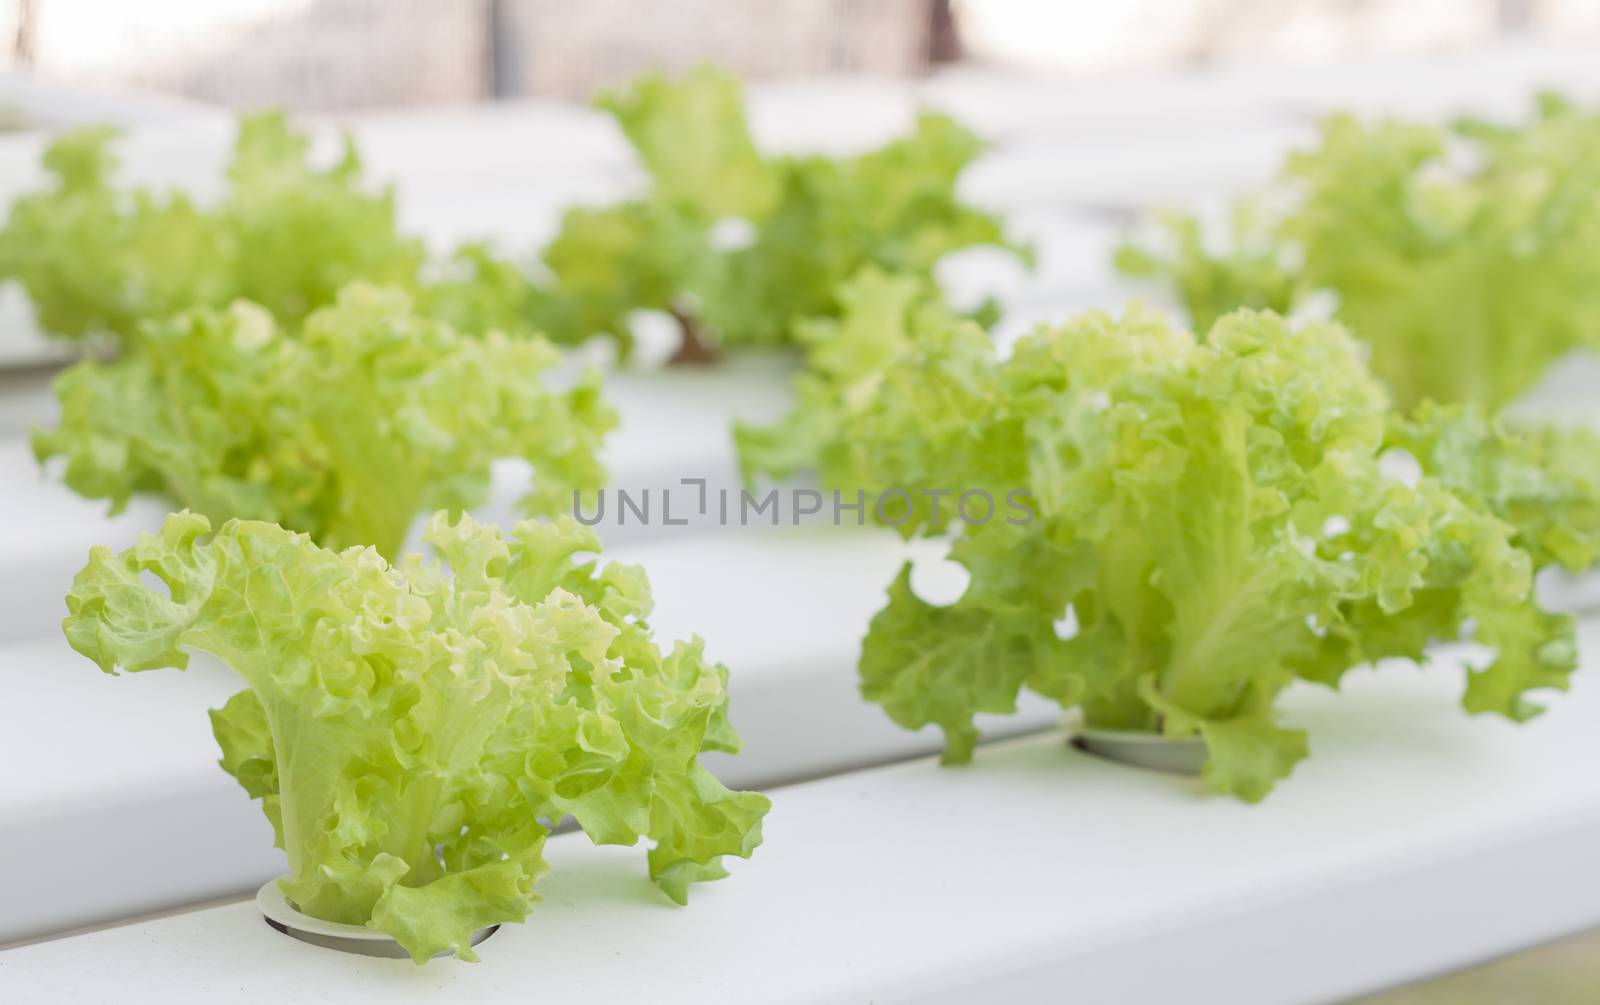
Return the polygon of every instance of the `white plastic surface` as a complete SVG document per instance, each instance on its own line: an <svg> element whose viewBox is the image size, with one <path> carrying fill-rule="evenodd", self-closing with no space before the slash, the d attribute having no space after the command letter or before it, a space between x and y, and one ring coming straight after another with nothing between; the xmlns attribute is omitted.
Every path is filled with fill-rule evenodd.
<svg viewBox="0 0 1600 1005"><path fill-rule="evenodd" d="M11 68L0 72L0 105L19 118L23 130L54 130L100 124L129 125L192 120L216 113L212 107L188 99L122 86L88 86L64 83Z"/></svg>
<svg viewBox="0 0 1600 1005"><path fill-rule="evenodd" d="M24 437L0 438L0 646L56 634L65 612L64 599L73 575L85 564L90 548L99 543L122 548L131 544L141 530L158 528L167 508L150 497L132 500L125 511L114 517L108 516L106 502L80 498L39 468Z"/></svg>
<svg viewBox="0 0 1600 1005"><path fill-rule="evenodd" d="M1600 690L1592 678L1528 727L1463 715L1456 704L1462 674L1444 665L1424 674L1402 667L1352 677L1342 698L1305 686L1287 699L1287 720L1311 728L1313 756L1262 805L1202 795L1196 781L1114 765L1070 749L1059 732L984 748L967 768L941 769L928 759L778 790L762 847L727 880L695 890L688 909L675 909L643 879L643 849L594 848L578 833L552 838L542 902L524 926L507 926L486 946L479 966L358 960L299 944L268 929L248 902L0 953L0 984L20 1000L102 1001L129 987L158 988L168 1002L328 1000L377 1003L523 1000L532 988L551 1000L697 1002L975 1001L1072 1000L1240 1005L1331 1002L1600 923L1600 873L1592 865L1600 833Z"/></svg>
<svg viewBox="0 0 1600 1005"><path fill-rule="evenodd" d="M1547 38L1446 53L1323 62L1310 59L1279 63L1244 61L1154 73L1133 73L1077 78L1021 74L990 67L958 67L936 73L919 87L917 97L968 122L997 144L1052 135L1104 139L1176 128L1210 131L1222 143L1235 128L1303 121L1341 109L1363 114L1445 119L1464 114L1510 117L1527 114L1532 91L1551 87L1587 101L1600 95L1600 65L1583 39L1555 45Z"/></svg>
<svg viewBox="0 0 1600 1005"><path fill-rule="evenodd" d="M1110 139L1063 134L1016 142L985 157L961 177L960 192L980 205L1020 215L1043 208L1112 210L1126 213L1186 202L1200 196L1241 192L1271 179L1290 150L1307 144L1315 135L1309 124L1269 122L1231 128L1222 132L1180 123Z"/></svg>
<svg viewBox="0 0 1600 1005"><path fill-rule="evenodd" d="M107 677L58 638L0 648L0 682L11 697L0 705L0 902L0 944L240 892L283 870L283 855L272 847L272 829L259 809L220 767L207 713L241 688L237 677L207 657L194 657L187 672L165 671Z"/></svg>

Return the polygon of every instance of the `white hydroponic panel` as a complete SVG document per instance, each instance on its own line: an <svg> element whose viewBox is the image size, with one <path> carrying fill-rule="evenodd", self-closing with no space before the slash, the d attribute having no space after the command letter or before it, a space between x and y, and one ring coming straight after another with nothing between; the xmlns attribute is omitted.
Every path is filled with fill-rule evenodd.
<svg viewBox="0 0 1600 1005"><path fill-rule="evenodd" d="M1442 120L1465 114L1512 116L1527 114L1532 91L1550 87L1589 101L1600 95L1600 69L1591 46L1582 43L1552 44L1548 39L1475 48L1468 52L1319 62L1307 59L1293 63L1237 62L1169 71L1076 78L1021 74L988 67L956 67L938 72L918 86L917 99L954 114L1000 145L1019 140L1075 137L1095 141L1179 130L1225 137L1237 129L1307 121L1336 111Z"/></svg>
<svg viewBox="0 0 1600 1005"><path fill-rule="evenodd" d="M0 438L0 645L59 634L60 621L66 614L64 598L76 571L84 565L90 548L99 543L122 547L132 544L140 530L159 528L167 507L151 498L134 499L124 512L112 518L104 501L82 499L37 466L24 437Z"/></svg>
<svg viewBox="0 0 1600 1005"><path fill-rule="evenodd" d="M1043 209L1090 209L1132 216L1144 210L1182 204L1199 197L1245 191L1273 179L1290 150L1308 144L1316 136L1309 124L1270 122L1217 131L1185 124L1108 139L1063 134L1012 143L989 154L961 176L960 193L980 205L1012 213L1031 213Z"/></svg>
<svg viewBox="0 0 1600 1005"><path fill-rule="evenodd" d="M129 125L192 121L215 113L212 107L189 99L121 86L110 87L63 83L25 71L0 71L0 103L22 132L49 131L88 125Z"/></svg>
<svg viewBox="0 0 1600 1005"><path fill-rule="evenodd" d="M0 982L21 999L102 1001L130 987L159 988L170 1002L281 1001L317 996L344 1002L521 1001L529 994L582 1001L739 1002L1058 1000L1252 1005L1334 1001L1485 958L1600 922L1600 873L1592 865L1600 833L1600 690L1592 679L1527 727L1463 715L1455 704L1461 669L1446 665L1423 674L1402 666L1353 677L1341 698L1306 686L1288 697L1285 717L1312 730L1313 756L1263 804L1202 795L1194 781L1102 763L1049 735L985 747L969 767L942 770L928 759L778 790L762 847L727 880L694 890L688 908L675 909L643 879L643 849L594 848L580 833L552 838L543 897L525 925L508 925L479 948L483 963L380 961L304 945L267 928L252 902L236 904L0 953Z"/></svg>

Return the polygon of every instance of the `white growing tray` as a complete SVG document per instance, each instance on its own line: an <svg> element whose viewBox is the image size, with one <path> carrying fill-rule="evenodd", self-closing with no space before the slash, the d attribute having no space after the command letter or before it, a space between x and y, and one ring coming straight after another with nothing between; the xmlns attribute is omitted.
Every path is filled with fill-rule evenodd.
<svg viewBox="0 0 1600 1005"><path fill-rule="evenodd" d="M727 880L695 890L688 909L674 909L644 880L641 849L593 848L580 833L552 838L542 902L524 926L507 926L480 948L483 963L379 961L307 946L268 929L253 903L239 903L0 953L0 985L19 1000L102 1001L134 988L159 988L173 1002L296 1000L315 996L347 1002L521 1001L530 993L581 1001L746 1002L1049 1000L1287 1004L1341 1000L1600 923L1600 876L1592 857L1600 837L1600 688L1589 678L1540 721L1525 727L1459 713L1460 671L1444 665L1423 675L1402 666L1354 676L1342 697L1302 686L1286 702L1289 720L1312 728L1313 757L1260 806L1200 794L1194 781L1120 767L1068 749L1057 734L987 746L965 769L938 769L930 759L841 776L776 791L763 846Z"/></svg>

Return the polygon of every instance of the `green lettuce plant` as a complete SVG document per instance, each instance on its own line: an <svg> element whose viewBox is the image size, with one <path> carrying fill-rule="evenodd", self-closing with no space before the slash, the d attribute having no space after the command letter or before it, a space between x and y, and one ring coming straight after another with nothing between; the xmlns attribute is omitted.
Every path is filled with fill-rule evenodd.
<svg viewBox="0 0 1600 1005"><path fill-rule="evenodd" d="M420 963L442 950L475 961L469 938L478 927L522 920L539 898L533 886L547 868L540 851L551 828L570 815L597 844L633 845L647 837L649 875L672 900L685 904L689 883L724 877L723 856L749 857L760 841L766 797L727 789L696 760L702 750L737 751L739 742L727 718L726 668L706 662L698 637L662 654L646 621L652 600L641 568L579 560L599 548L597 537L568 518L556 524L521 523L504 538L496 528L434 516L426 537L450 567L411 554L391 565L369 547L334 551L272 524L231 520L216 531L202 515L184 512L121 554L98 546L72 585L64 630L71 645L109 673L185 666L190 652L211 653L234 670L248 686L211 715L224 767L263 808L290 866L281 890L304 914L388 933Z"/></svg>
<svg viewBox="0 0 1600 1005"><path fill-rule="evenodd" d="M510 330L525 324L528 279L480 246L468 246L450 262L430 264L420 241L398 230L392 191L368 189L354 144L346 136L341 158L324 169L310 163L310 137L293 129L280 112L242 116L221 199L201 206L183 193L124 187L117 183L112 129L94 128L68 133L51 144L43 157L51 187L16 200L0 232L0 278L17 279L28 293L44 330L70 339L108 334L120 340L135 339L141 324L201 306L221 308L241 297L259 304L292 329L314 310L332 303L341 288L354 280L405 288L432 314L475 333L495 324Z"/></svg>
<svg viewBox="0 0 1600 1005"><path fill-rule="evenodd" d="M570 504L572 490L597 488L605 476L595 454L616 417L599 397L598 376L592 372L564 391L546 385L559 353L543 339L491 332L474 338L416 312L404 292L354 284L292 332L257 305L242 301L222 310L199 308L144 325L128 352L109 362L86 357L55 381L62 416L56 429L34 431L33 448L42 463L61 458L67 485L85 497L109 500L115 513L135 494L154 493L220 523L234 517L275 522L331 547L367 544L397 558L418 512L460 511L485 501L493 460L520 457L532 466L536 483L524 503L532 513L553 513Z"/></svg>
<svg viewBox="0 0 1600 1005"><path fill-rule="evenodd" d="M1210 246L1196 218L1177 213L1166 216L1164 240L1119 249L1117 263L1129 274L1161 277L1171 283L1200 332L1222 314L1243 306L1286 312L1330 293L1338 319L1371 346L1371 365L1405 409L1427 401L1475 404L1493 412L1537 384L1551 363L1577 348L1600 345L1600 147L1600 115L1546 95L1528 124L1510 129L1469 120L1447 128L1396 121L1365 123L1341 114L1323 123L1319 145L1291 156L1282 178L1269 191L1248 196L1235 208L1231 230Z"/></svg>
<svg viewBox="0 0 1600 1005"><path fill-rule="evenodd" d="M999 219L964 204L955 192L959 175L983 149L978 139L946 116L925 112L908 136L853 158L770 156L759 152L750 136L737 80L704 66L673 82L653 74L599 103L616 118L650 178L645 195L609 207L572 209L543 256L551 278L539 288L534 325L559 341L576 342L601 332L629 344L628 313L639 309L674 313L684 330L680 359L704 357L720 347L790 344L798 319L836 316L843 306L835 297L839 286L867 266L926 277L942 256L963 248L990 243L1010 248Z"/></svg>
<svg viewBox="0 0 1600 1005"><path fill-rule="evenodd" d="M1469 638L1488 652L1468 672L1464 708L1524 720L1538 713L1527 692L1564 686L1576 662L1571 620L1542 611L1533 596L1533 573L1543 560L1587 562L1595 546L1593 492L1543 469L1541 448L1461 412L1431 411L1409 421L1396 414L1344 329L1320 322L1295 329L1274 314L1239 312L1222 317L1202 341L1169 327L1154 313L1136 311L1119 320L1095 312L1027 337L1002 359L976 325L924 312L913 327L914 348L875 378L872 393L839 416L830 480L870 491L907 490L881 517L907 535L952 535L950 554L971 576L961 598L942 607L919 598L904 567L862 645L861 692L906 729L935 724L947 735L946 762L967 761L976 744L975 713L1010 713L1023 687L1079 710L1088 726L1201 738L1209 751L1203 776L1215 790L1258 801L1309 752L1306 734L1278 722L1275 700L1296 679L1335 686L1349 669L1389 657L1425 662L1430 643ZM1519 510L1550 504L1518 526L1499 517L1513 496Z"/></svg>

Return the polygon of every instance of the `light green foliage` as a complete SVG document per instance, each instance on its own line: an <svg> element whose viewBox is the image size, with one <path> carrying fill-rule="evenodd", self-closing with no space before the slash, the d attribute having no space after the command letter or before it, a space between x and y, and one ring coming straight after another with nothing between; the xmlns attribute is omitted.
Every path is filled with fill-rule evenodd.
<svg viewBox="0 0 1600 1005"><path fill-rule="evenodd" d="M570 390L554 391L544 383L558 353L542 339L507 336L495 330L477 339L415 313L403 293L356 284L341 293L336 304L313 313L297 334L282 329L262 308L242 301L225 310L200 309L147 325L133 350L112 362L84 359L56 380L62 423L33 437L40 461L64 456L66 484L84 496L109 499L115 512L135 493L152 492L219 522L235 517L276 522L334 548L369 543L386 556L397 556L416 514L441 509L459 511L484 501L494 459L521 456L534 468L535 487L527 502L532 512L550 513L570 503L572 489L599 487L604 476L595 453L615 417L599 398L597 375L591 373Z"/></svg>
<svg viewBox="0 0 1600 1005"><path fill-rule="evenodd" d="M162 197L148 191L120 192L111 186L115 160L110 150L112 129L85 129L57 139L44 154L44 166L55 178L55 189L17 199L0 234L0 277L19 280L29 295L44 330L73 337L106 331L129 335L146 316L164 316L198 303L227 303L234 284L222 265L227 247L212 219L180 194Z"/></svg>
<svg viewBox="0 0 1600 1005"><path fill-rule="evenodd" d="M898 360L913 348L912 325L955 324L959 321L942 306L931 281L914 275L885 273L870 266L839 288L835 295L839 306L839 315L805 318L795 323L794 337L806 349L810 365L795 378L796 404L789 414L771 426L757 427L742 423L735 426L735 439L745 478L751 481L759 475L782 478L811 465L821 466L826 484L840 484L839 453L849 447L838 438L847 414L869 403Z"/></svg>
<svg viewBox="0 0 1600 1005"><path fill-rule="evenodd" d="M1198 329L1235 307L1256 306L1285 310L1324 290L1336 296L1338 318L1371 345L1371 365L1407 410L1427 399L1496 409L1530 389L1553 361L1578 347L1600 344L1600 116L1546 96L1530 124L1513 129L1463 122L1449 129L1391 121L1365 124L1343 115L1325 122L1318 147L1292 156L1276 191L1241 202L1229 242L1219 252L1207 248L1192 217L1168 217L1169 249L1123 248L1117 260L1127 272L1171 277Z"/></svg>
<svg viewBox="0 0 1600 1005"><path fill-rule="evenodd" d="M626 350L632 346L627 314L637 310L673 311L689 276L711 256L706 224L667 206L641 202L625 202L608 208L573 208L564 215L561 230L543 252L544 261L555 280L540 287L533 305L533 326L559 343L578 344L595 335L610 335Z"/></svg>
<svg viewBox="0 0 1600 1005"><path fill-rule="evenodd" d="M414 294L420 313L450 324L459 331L475 334L495 330L511 333L528 333L530 319L535 315L539 298L523 269L514 263L498 257L486 243L465 244L438 267Z"/></svg>
<svg viewBox="0 0 1600 1005"><path fill-rule="evenodd" d="M1457 494L1493 512L1518 529L1515 543L1532 557L1536 567L1558 564L1571 571L1583 571L1600 559L1600 436L1586 429L1563 430L1547 427L1509 430L1470 406L1438 406L1428 403L1408 418L1392 423L1387 442L1415 457L1427 472Z"/></svg>
<svg viewBox="0 0 1600 1005"><path fill-rule="evenodd" d="M216 212L216 222L225 236L234 287L227 299L244 298L262 305L282 322L293 324L318 308L331 303L344 284L359 280L379 284L413 284L424 255L420 242L397 232L392 192L364 193L359 156L347 136L340 160L321 172L308 164L309 138L292 130L281 113L267 113L241 119L234 159L228 170L229 193Z"/></svg>
<svg viewBox="0 0 1600 1005"><path fill-rule="evenodd" d="M769 212L776 198L778 178L756 149L746 123L741 90L736 79L705 65L672 82L659 74L646 74L625 91L601 96L596 105L613 115L640 157L654 184L653 199L713 219L728 216L758 218Z"/></svg>
<svg viewBox="0 0 1600 1005"><path fill-rule="evenodd" d="M756 149L746 124L737 80L703 67L675 81L647 75L623 93L602 99L601 106L614 114L650 176L650 188L642 198L603 209L573 209L545 257L553 278L544 294L551 304L539 325L560 341L579 341L601 331L627 342L626 312L636 309L673 309L702 337L724 346L789 342L797 319L838 315L837 288L867 265L927 277L936 261L951 251L980 244L1008 245L998 219L962 204L954 190L960 173L983 149L977 138L944 115L922 114L911 134L863 155L845 158L764 156ZM747 229L746 243L725 242L716 231L734 220Z"/></svg>
<svg viewBox="0 0 1600 1005"><path fill-rule="evenodd" d="M111 129L91 129L68 134L51 144L43 159L54 186L16 201L0 234L0 277L20 280L46 330L68 338L107 333L125 340L136 338L140 324L199 306L222 307L241 297L260 304L291 329L314 310L332 303L340 287L357 280L406 288L427 308L440 303L440 316L477 333L476 323L492 321L512 331L524 326L531 289L525 277L478 246L461 253L476 268L456 271L438 292L432 290L421 242L398 231L392 192L367 190L356 150L347 138L340 158L328 168L311 165L309 137L292 129L282 113L268 112L242 117L222 199L215 206L198 207L182 194L117 187ZM476 304L475 314L461 308L464 302ZM481 288L466 288L481 276Z"/></svg>
<svg viewBox="0 0 1600 1005"><path fill-rule="evenodd" d="M1573 508L1522 534L1486 507L1496 492L1562 495L1561 480L1534 470L1538 452L1498 431L1503 467L1494 475L1451 468L1449 479L1396 477L1380 459L1395 441L1423 449L1473 430L1439 429L1436 415L1396 433L1384 391L1363 366L1357 344L1338 326L1316 323L1295 331L1273 314L1241 312L1222 318L1202 342L1168 327L1155 314L1133 313L1119 321L1095 312L1026 338L1002 361L973 327L937 321L912 327L916 346L842 422L837 477L850 486L1027 493L1034 520L1002 507L987 521L976 505L954 539L950 556L971 574L964 596L946 607L918 599L904 569L865 639L860 668L863 693L907 729L936 724L948 735L947 761L964 761L973 754L975 712L1011 712L1023 686L1074 707L1094 726L1202 736L1210 753L1204 776L1212 787L1250 801L1262 798L1307 752L1306 736L1275 721L1274 700L1297 677L1334 685L1349 668L1390 655L1422 661L1427 643L1470 636L1494 653L1469 678L1465 707L1524 719L1537 711L1524 692L1563 686L1575 663L1571 623L1538 609L1532 595L1533 557L1517 545L1525 537L1538 558L1566 554L1591 509ZM924 496L905 515L905 533L940 534L955 528L959 498L946 494L935 503Z"/></svg>
<svg viewBox="0 0 1600 1005"><path fill-rule="evenodd" d="M290 862L283 893L308 915L389 933L420 963L445 949L474 961L469 938L477 927L522 920L538 898L533 886L547 868L540 851L552 825L572 815L596 843L631 845L649 837L648 871L668 897L683 904L689 882L720 878L722 855L749 856L760 842L766 797L727 789L696 760L702 750L736 751L739 742L727 721L726 668L705 662L698 637L663 654L651 638L649 589L641 569L577 559L599 548L597 537L574 522L519 524L508 536L463 517L453 526L441 512L430 523L426 537L452 569L411 554L392 566L369 548L331 551L270 523L230 521L214 532L206 518L185 511L123 553L96 547L71 588L64 631L72 646L109 673L186 666L189 651L212 652L249 685L211 716L224 767L263 807Z"/></svg>
<svg viewBox="0 0 1600 1005"><path fill-rule="evenodd" d="M1169 279L1174 285L1195 330L1205 332L1224 314L1244 307L1287 314L1295 304L1297 276L1287 259L1288 254L1272 229L1274 219L1255 201L1240 198L1232 207L1225 246L1213 249L1199 220L1183 213L1165 212L1158 217L1165 246L1160 251L1125 242L1115 251L1115 264L1121 272L1136 277Z"/></svg>

